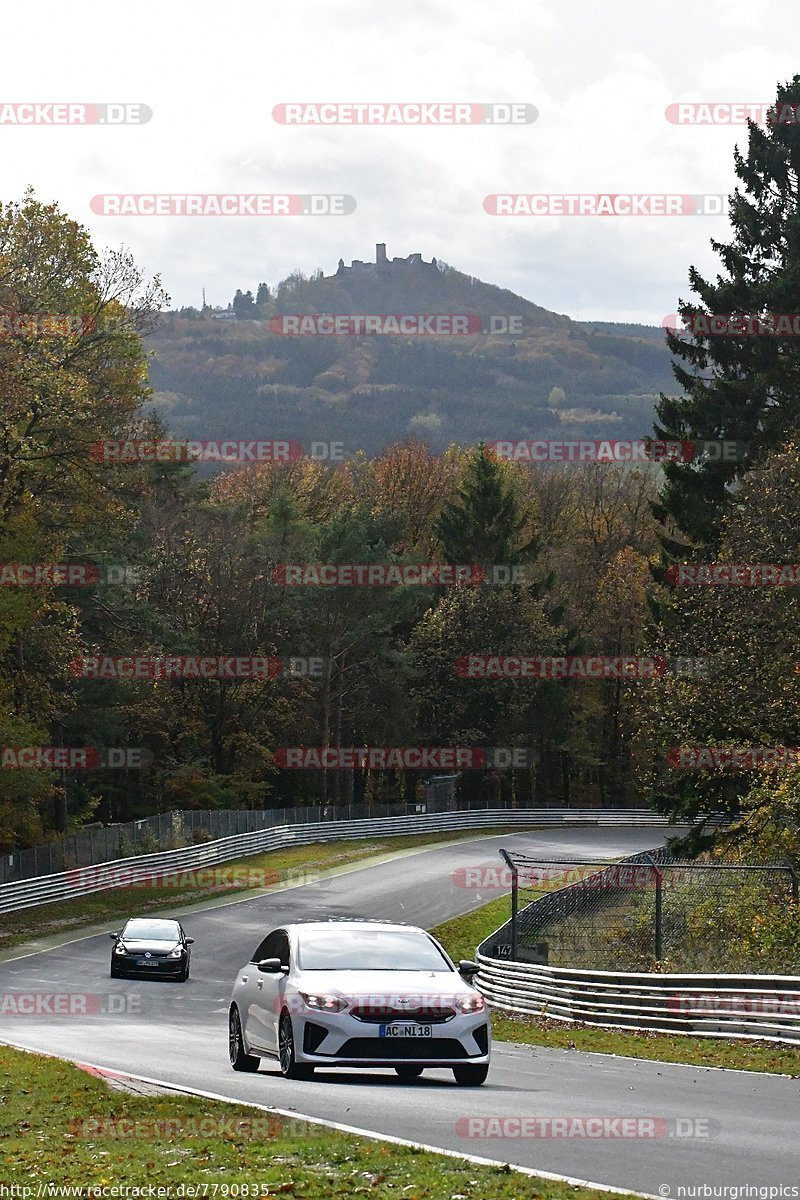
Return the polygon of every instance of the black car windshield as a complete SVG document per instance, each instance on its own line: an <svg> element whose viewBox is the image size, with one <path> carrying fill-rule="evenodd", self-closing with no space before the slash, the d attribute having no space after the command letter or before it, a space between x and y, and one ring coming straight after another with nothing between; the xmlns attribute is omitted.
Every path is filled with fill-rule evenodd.
<svg viewBox="0 0 800 1200"><path fill-rule="evenodd" d="M180 940L180 934L179 927L176 923L153 920L135 919L128 922L123 931L123 939L130 940L166 941L173 942Z"/></svg>
<svg viewBox="0 0 800 1200"><path fill-rule="evenodd" d="M299 935L298 967L302 970L374 970L451 972L452 968L436 945L424 934L403 930L368 930L361 928L351 932L339 928L304 930Z"/></svg>

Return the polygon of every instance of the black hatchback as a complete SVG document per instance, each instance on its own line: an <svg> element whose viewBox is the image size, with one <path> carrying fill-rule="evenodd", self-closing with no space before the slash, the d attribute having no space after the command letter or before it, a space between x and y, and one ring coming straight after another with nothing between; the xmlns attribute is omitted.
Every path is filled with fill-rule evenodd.
<svg viewBox="0 0 800 1200"><path fill-rule="evenodd" d="M111 955L110 974L112 978L136 975L141 976L148 975L171 978L184 983L189 976L191 949L194 939L186 936L184 929L177 920L153 918L131 918L120 932L108 933L114 942Z"/></svg>

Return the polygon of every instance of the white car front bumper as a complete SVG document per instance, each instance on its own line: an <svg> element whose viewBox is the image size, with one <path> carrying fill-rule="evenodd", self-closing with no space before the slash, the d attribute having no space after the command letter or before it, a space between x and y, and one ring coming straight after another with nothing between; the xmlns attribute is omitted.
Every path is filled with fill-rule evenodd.
<svg viewBox="0 0 800 1200"><path fill-rule="evenodd" d="M487 1013L456 1015L448 1021L430 1024L431 1036L392 1037L380 1035L382 1025L400 1022L366 1022L346 1013L312 1012L292 1015L295 1055L297 1062L327 1066L392 1066L404 1064L451 1067L466 1063L486 1064L490 1061L491 1033Z"/></svg>

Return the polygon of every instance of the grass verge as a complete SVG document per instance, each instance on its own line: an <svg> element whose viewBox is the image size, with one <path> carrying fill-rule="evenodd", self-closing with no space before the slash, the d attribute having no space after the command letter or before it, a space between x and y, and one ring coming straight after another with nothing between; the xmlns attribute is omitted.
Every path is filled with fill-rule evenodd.
<svg viewBox="0 0 800 1200"><path fill-rule="evenodd" d="M800 1053L796 1047L763 1041L753 1042L641 1031L637 1032L619 1031L582 1025L565 1025L542 1018L522 1016L506 1016L495 1012L492 1016L492 1037L501 1041L620 1055L663 1062L784 1074L800 1078Z"/></svg>
<svg viewBox="0 0 800 1200"><path fill-rule="evenodd" d="M487 904L464 915L447 921L429 931L440 941L452 959L457 963L461 959L474 959L477 946L510 918L511 912L510 896L505 895L491 901Z"/></svg>
<svg viewBox="0 0 800 1200"><path fill-rule="evenodd" d="M710 1038L642 1031L619 1031L583 1025L565 1025L543 1017L513 1016L494 1012L492 1016L493 1039L501 1041L612 1054L706 1067L716 1067L786 1074L800 1078L800 1051L791 1045L760 1041ZM466 915L444 923L431 930L453 958L474 958L476 947L510 917L509 897L502 897Z"/></svg>
<svg viewBox="0 0 800 1200"><path fill-rule="evenodd" d="M202 884L203 871L185 872L175 880L175 886L153 886L121 887L2 915L0 933L0 953L27 942L107 922L113 923L134 913L173 912L205 900L238 895L266 886L289 882L303 883L302 874L350 865L392 852L518 831L498 827L489 829L337 841L270 851L218 865L225 883ZM125 859L114 865L124 872Z"/></svg>
<svg viewBox="0 0 800 1200"><path fill-rule="evenodd" d="M521 1175L503 1166L491 1167L342 1133L298 1119L285 1119L238 1105L180 1096L134 1096L112 1090L101 1080L65 1062L0 1046L0 1175L5 1183L31 1187L33 1196L39 1183L70 1184L84 1189L109 1185L169 1187L174 1197L179 1184L195 1186L197 1196L221 1194L219 1184L239 1185L238 1196L286 1195L311 1200L367 1194L376 1198L405 1196L406 1200L437 1200L456 1196L469 1200L608 1200L607 1192ZM376 1091L394 1085L376 1081Z"/></svg>

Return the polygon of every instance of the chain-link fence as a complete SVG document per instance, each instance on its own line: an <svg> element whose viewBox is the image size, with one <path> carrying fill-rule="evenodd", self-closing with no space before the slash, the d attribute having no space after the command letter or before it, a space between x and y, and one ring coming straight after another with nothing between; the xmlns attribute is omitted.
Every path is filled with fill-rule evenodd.
<svg viewBox="0 0 800 1200"><path fill-rule="evenodd" d="M798 911L798 876L788 863L690 862L672 858L664 847L608 864L575 860L549 861L501 851L510 869L512 885L512 914L507 940L498 947L498 956L520 961L598 970L740 971L787 973L800 972L800 915Z"/></svg>

